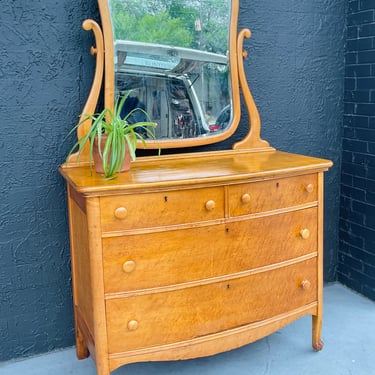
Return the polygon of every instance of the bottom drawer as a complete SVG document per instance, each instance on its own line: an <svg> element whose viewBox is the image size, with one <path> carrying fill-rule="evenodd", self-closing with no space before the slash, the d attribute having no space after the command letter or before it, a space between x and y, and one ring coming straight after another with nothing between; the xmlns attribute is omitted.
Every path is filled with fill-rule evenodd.
<svg viewBox="0 0 375 375"><path fill-rule="evenodd" d="M182 341L226 330L256 321L263 320L308 304L317 300L317 266L316 257L309 260L277 269L227 281L163 292L106 300L108 342L109 352L113 353ZM309 288L302 288L301 284L304 280L308 280Z"/></svg>

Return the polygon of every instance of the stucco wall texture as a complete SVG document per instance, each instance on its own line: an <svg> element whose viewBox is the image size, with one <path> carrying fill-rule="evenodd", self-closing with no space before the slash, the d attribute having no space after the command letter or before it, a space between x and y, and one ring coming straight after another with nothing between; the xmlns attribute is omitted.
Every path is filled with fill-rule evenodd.
<svg viewBox="0 0 375 375"><path fill-rule="evenodd" d="M9 2L1 1L0 26L0 108L2 133L0 142L0 361L30 355L73 345L74 336L70 282L70 258L64 182L57 171L71 145L65 138L81 111L90 88L95 59L88 53L94 37L81 29L81 22L87 18L99 19L96 0L40 0L30 1L14 0ZM332 159L335 165L326 176L325 277L327 281L335 280L336 273L340 151L340 131L342 115L344 35L346 2L339 0L241 0L239 27L250 27L254 36L244 43L250 57L245 61L247 75L263 121L263 137L278 149ZM239 128L231 140L205 149L226 148L247 131L246 112Z"/></svg>

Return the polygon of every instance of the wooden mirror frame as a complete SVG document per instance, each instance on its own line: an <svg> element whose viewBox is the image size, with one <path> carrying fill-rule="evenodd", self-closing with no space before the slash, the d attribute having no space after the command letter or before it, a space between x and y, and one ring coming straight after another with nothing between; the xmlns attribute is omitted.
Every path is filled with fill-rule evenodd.
<svg viewBox="0 0 375 375"><path fill-rule="evenodd" d="M220 134L199 138L190 138L174 140L160 140L148 142L147 148L152 149L159 148L163 149L170 148L178 148L207 145L222 141L230 137L236 130L241 118L240 95L240 86L249 116L249 129L247 134L243 139L232 146L233 150L243 150L262 151L273 150L267 141L263 140L260 135L261 125L260 116L248 85L244 69L243 59L247 56L247 52L243 50L243 42L245 38L251 38L251 33L249 29L243 29L237 35L239 0L231 0L232 7L230 23L229 48L229 57L232 93L233 115L231 126ZM114 53L113 34L108 0L98 0L99 9L102 23L102 28L94 21L90 19L83 21L83 28L87 31L93 30L97 47L91 47L91 54L96 56L96 67L92 87L82 114L91 114L95 112L104 77L104 104L106 108L113 108L115 87L114 86L115 75L114 68ZM77 130L78 140L86 133L91 125L91 121L85 121ZM90 156L87 144L80 157L80 161L88 161ZM141 142L138 148L143 148Z"/></svg>

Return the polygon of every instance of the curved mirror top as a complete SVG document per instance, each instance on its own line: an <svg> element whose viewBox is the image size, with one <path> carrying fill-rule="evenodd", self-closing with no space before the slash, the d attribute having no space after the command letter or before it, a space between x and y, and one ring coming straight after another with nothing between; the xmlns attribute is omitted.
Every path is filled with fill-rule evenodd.
<svg viewBox="0 0 375 375"><path fill-rule="evenodd" d="M131 121L144 121L146 112L154 122L158 123L156 136L162 147L164 140L171 145L183 146L182 140L194 140L189 144L198 144L211 143L208 138L217 138L231 128L233 121L233 79L230 67L230 32L235 28L231 25L232 19L231 0L157 0L141 2L137 0L108 0L113 35L114 93L116 98L130 91L124 107L124 115L132 112Z"/></svg>

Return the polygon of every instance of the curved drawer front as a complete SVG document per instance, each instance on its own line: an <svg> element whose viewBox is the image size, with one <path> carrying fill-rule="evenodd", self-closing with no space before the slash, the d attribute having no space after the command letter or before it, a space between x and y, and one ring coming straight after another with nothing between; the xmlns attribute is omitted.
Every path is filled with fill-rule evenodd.
<svg viewBox="0 0 375 375"><path fill-rule="evenodd" d="M309 174L295 177L283 178L258 182L243 184L229 186L229 212L230 216L235 216L255 213L298 205L316 201L318 198L318 182L316 174Z"/></svg>
<svg viewBox="0 0 375 375"><path fill-rule="evenodd" d="M108 342L109 353L113 353L182 341L226 330L281 314L313 302L317 300L316 273L316 258L293 265L246 277L181 290L109 300L106 301Z"/></svg>
<svg viewBox="0 0 375 375"><path fill-rule="evenodd" d="M317 251L317 208L311 208L288 213L217 225L164 232L108 238L103 238L103 251L105 291L109 293L141 289L181 283L239 272L280 262L291 259ZM304 232L305 238L301 237Z"/></svg>
<svg viewBox="0 0 375 375"><path fill-rule="evenodd" d="M210 277L213 273L212 263L213 255L218 244L222 244L225 240L225 228L223 224L210 226L186 229L109 238L103 238L103 252L104 284L106 293L134 290L167 285L186 282L203 278Z"/></svg>
<svg viewBox="0 0 375 375"><path fill-rule="evenodd" d="M102 231L105 232L172 225L223 218L224 216L224 188L215 188L197 189L128 195L100 197L101 219Z"/></svg>

